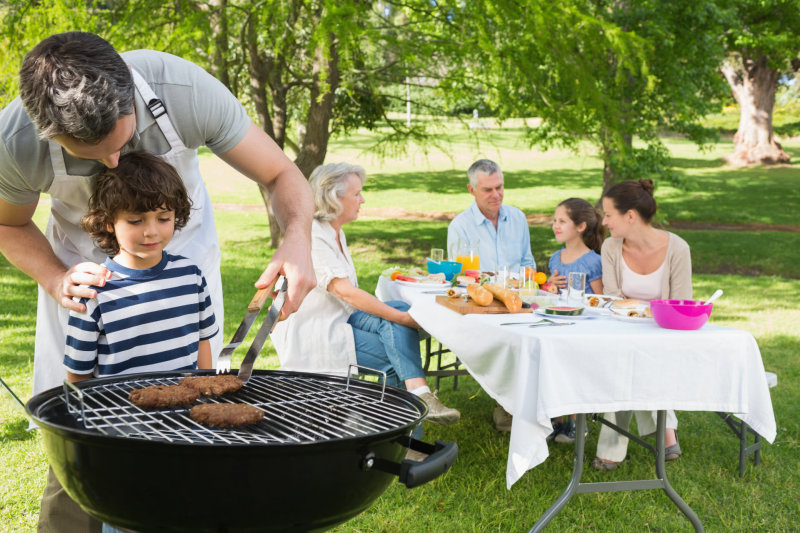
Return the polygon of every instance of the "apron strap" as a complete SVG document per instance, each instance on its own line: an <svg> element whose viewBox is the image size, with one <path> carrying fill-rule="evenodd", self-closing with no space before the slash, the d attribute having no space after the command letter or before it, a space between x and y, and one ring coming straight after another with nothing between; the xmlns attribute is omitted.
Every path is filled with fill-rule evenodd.
<svg viewBox="0 0 800 533"><path fill-rule="evenodd" d="M131 67L131 71L133 76L136 87L153 116L172 149L185 149L185 146L177 133L170 120L166 109L163 104L137 70Z"/></svg>
<svg viewBox="0 0 800 533"><path fill-rule="evenodd" d="M52 140L49 140L49 152L54 174L54 178L60 176L66 176L67 174L65 162L63 155L62 146L58 143Z"/></svg>

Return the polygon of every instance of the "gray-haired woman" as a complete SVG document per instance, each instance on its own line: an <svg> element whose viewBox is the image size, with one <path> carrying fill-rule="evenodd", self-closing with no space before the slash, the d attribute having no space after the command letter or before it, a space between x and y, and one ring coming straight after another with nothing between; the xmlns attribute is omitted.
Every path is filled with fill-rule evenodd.
<svg viewBox="0 0 800 533"><path fill-rule="evenodd" d="M346 163L333 163L316 168L310 178L315 204L314 220L312 224L312 255L317 285L306 298L298 311L276 327L273 338L283 369L287 370L342 374L347 372L350 363L386 372L388 385L399 386L402 382L409 391L421 397L430 406L427 420L444 425L455 423L461 417L459 412L442 404L431 392L424 377L419 348L419 326L409 314L407 304L399 301L382 302L371 294L359 288L354 264L350 255L342 226L357 219L360 206L364 201L361 191L366 178L364 168Z"/></svg>

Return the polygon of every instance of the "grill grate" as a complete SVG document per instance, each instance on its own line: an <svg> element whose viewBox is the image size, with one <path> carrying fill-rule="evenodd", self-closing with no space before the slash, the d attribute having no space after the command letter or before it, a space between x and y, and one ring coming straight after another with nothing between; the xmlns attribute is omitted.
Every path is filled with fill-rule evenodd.
<svg viewBox="0 0 800 533"><path fill-rule="evenodd" d="M127 397L132 389L156 385L175 385L184 376L142 378L98 384L72 391L65 386L65 395L62 399L70 412L88 429L110 436L175 443L236 444L294 444L326 441L370 435L395 429L413 423L422 414L419 407L399 394L382 394L380 390L354 380L347 383L329 379L287 375L254 375L246 385L237 392L215 397L203 397L195 403L247 403L263 410L266 416L260 423L236 428L211 428L193 421L189 416L189 407L157 410L143 410L130 402Z"/></svg>

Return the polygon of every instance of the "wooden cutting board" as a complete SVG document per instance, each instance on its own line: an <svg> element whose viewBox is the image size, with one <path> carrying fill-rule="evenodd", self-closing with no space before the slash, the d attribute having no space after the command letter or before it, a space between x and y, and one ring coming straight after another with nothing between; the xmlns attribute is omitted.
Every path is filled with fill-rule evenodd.
<svg viewBox="0 0 800 533"><path fill-rule="evenodd" d="M509 314L511 313L505 305L495 298L489 306L482 306L478 305L471 299L465 302L461 297L456 298L452 298L442 295L436 295L436 302L444 306L461 314ZM532 308L523 308L516 313L532 313Z"/></svg>

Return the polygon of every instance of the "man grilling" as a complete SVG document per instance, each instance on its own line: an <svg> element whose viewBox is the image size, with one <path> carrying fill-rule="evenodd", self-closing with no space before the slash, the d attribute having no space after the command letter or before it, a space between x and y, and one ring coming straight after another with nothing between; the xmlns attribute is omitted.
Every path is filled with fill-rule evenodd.
<svg viewBox="0 0 800 533"><path fill-rule="evenodd" d="M286 238L254 286L262 288L281 273L290 281L284 315L295 311L316 282L309 252L312 203L309 186L300 172L269 137L249 119L243 107L223 85L198 66L169 54L144 49L118 54L104 39L90 33L70 32L47 37L25 56L20 74L20 96L0 112L0 249L10 262L39 283L33 394L60 384L66 374L61 364L68 311L84 311L84 305L74 299L96 297L95 288L105 282L110 272L100 264L105 257L79 225L94 187L94 177L103 167L116 168L120 155L136 149L154 154L175 166L186 186L195 211L190 222L171 242L168 251L189 258L204 271L217 321L224 324L220 270L220 253L210 201L198 169L197 147L205 145L244 175L269 189ZM42 503L39 531L69 532L97 530L99 524L88 517L64 495ZM31 220L42 192L51 195L51 215L44 235ZM211 343L214 359L221 349L221 335Z"/></svg>

